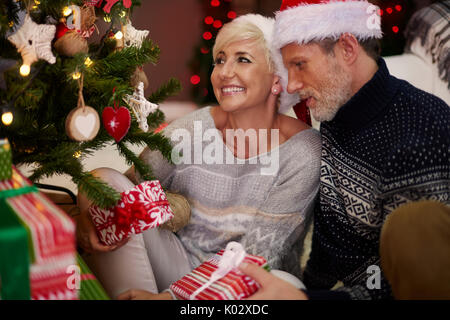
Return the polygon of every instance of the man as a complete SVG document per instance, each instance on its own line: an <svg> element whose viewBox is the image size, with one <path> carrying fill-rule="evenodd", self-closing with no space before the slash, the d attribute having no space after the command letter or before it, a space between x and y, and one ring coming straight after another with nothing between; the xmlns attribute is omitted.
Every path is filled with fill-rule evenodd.
<svg viewBox="0 0 450 320"><path fill-rule="evenodd" d="M289 81L287 87L289 93L296 92L307 105L316 120L321 121L322 147L320 194L315 210L312 249L304 274L304 284L308 290L300 291L252 265L241 266L242 271L254 278L263 286L253 299L383 299L392 298L390 285L382 274L379 251L380 231L387 216L400 205L408 202L431 199L450 205L450 107L442 100L390 75L377 47L377 39L382 38L378 8L365 1L284 1L276 17L274 50L278 57L279 67L287 69ZM333 291L329 291L339 280L345 285Z"/></svg>

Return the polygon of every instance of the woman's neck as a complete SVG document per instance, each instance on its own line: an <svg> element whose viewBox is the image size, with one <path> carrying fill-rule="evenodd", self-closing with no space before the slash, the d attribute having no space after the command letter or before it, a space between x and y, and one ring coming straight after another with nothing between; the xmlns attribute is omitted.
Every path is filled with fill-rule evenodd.
<svg viewBox="0 0 450 320"><path fill-rule="evenodd" d="M250 158L269 151L280 144L279 137L279 115L274 110L265 112L257 111L250 109L241 110L234 112L225 112L219 107L213 108L211 112L217 129L221 132L224 142L227 146L234 154L237 158ZM245 141L245 150L242 146L242 141ZM277 130L275 133L272 129ZM257 139L252 139L254 137Z"/></svg>

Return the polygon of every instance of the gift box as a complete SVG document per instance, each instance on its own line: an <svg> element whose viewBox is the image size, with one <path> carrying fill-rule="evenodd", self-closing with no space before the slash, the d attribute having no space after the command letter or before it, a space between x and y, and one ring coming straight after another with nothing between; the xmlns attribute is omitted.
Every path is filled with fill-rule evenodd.
<svg viewBox="0 0 450 320"><path fill-rule="evenodd" d="M99 238L102 243L106 245L112 245L119 242L133 234L138 234L150 228L154 228L166 222L174 217L166 196L158 180L146 181L138 185L131 189L121 193L121 198L116 206L112 208L105 209L92 205L89 210Z"/></svg>
<svg viewBox="0 0 450 320"><path fill-rule="evenodd" d="M76 264L75 225L71 218L63 211L55 205L23 176L13 165L11 179L0 182L0 289L1 299L78 299L77 291L67 287L68 276L67 269Z"/></svg>
<svg viewBox="0 0 450 320"><path fill-rule="evenodd" d="M258 283L248 276L244 275L237 267L241 262L252 263L262 267L269 271L269 267L265 258L245 253L241 245L235 242L230 242L225 250L222 250L185 276L171 285L170 289L177 299L188 300L239 300L247 298L256 292L261 287ZM230 257L229 254L236 250Z"/></svg>
<svg viewBox="0 0 450 320"><path fill-rule="evenodd" d="M100 283L92 272L83 260L80 255L77 255L77 262L80 269L80 283L79 300L110 300L104 289Z"/></svg>
<svg viewBox="0 0 450 320"><path fill-rule="evenodd" d="M6 180L11 178L12 174L12 158L10 145L8 140L6 139L0 139L0 181Z"/></svg>

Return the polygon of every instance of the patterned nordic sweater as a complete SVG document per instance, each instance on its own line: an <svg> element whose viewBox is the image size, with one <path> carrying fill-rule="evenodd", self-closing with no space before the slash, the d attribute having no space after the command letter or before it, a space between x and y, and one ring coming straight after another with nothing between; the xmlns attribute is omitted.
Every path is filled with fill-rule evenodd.
<svg viewBox="0 0 450 320"><path fill-rule="evenodd" d="M313 297L331 298L345 291L352 299L391 298L391 290L385 279L381 275L381 289L370 289L367 283L376 284L368 267L372 265L380 266L379 239L382 225L387 215L402 204L423 199L433 199L450 205L450 107L442 100L390 75L383 59L380 59L378 73L340 109L333 121L321 123L322 143L322 155L319 199L315 211L312 250L304 275L304 282ZM334 292L318 291L331 288L339 279L345 285Z"/></svg>
<svg viewBox="0 0 450 320"><path fill-rule="evenodd" d="M243 163L239 163L230 150L226 147L210 113L210 107L205 107L173 122L162 132L173 141L174 149L183 148L183 157L189 154L181 164L169 165L159 151L151 151L147 148L139 155L143 160L152 165L154 174L167 189L181 194L187 198L191 207L191 218L189 224L176 233L187 251L193 268L226 246L229 241L241 242L247 252L265 257L272 268L282 269L301 277L299 258L301 254L307 226L311 219L318 190L319 178L321 142L319 132L313 128L299 132L277 148L266 154L251 158ZM272 161L278 161L279 167L278 172L267 172L260 170L269 167L266 155L273 156ZM212 150L212 141L217 142L217 155Z"/></svg>

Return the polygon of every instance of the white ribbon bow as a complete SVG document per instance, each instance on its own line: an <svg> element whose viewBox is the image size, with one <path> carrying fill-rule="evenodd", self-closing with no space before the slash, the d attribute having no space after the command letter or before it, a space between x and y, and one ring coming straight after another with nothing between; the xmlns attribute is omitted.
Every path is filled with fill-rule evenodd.
<svg viewBox="0 0 450 320"><path fill-rule="evenodd" d="M243 247L240 243L234 242L229 242L226 247L224 252L218 263L218 269L211 274L211 278L203 285L192 294L190 296L190 300L194 300L197 295L210 286L216 281L224 277L233 269L238 267L245 257L246 253Z"/></svg>

